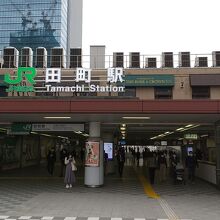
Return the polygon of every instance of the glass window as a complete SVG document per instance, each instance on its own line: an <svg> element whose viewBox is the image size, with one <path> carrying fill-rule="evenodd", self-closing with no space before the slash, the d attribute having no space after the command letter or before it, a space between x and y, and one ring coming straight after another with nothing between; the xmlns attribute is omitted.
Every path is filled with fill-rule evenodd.
<svg viewBox="0 0 220 220"><path fill-rule="evenodd" d="M192 89L192 99L209 99L210 97L210 87L208 86L193 86Z"/></svg>
<svg viewBox="0 0 220 220"><path fill-rule="evenodd" d="M172 87L155 87L154 90L155 95L155 99L172 99Z"/></svg>
<svg viewBox="0 0 220 220"><path fill-rule="evenodd" d="M136 97L136 87L133 87L129 88L131 87L127 88L129 87L125 88L125 92L120 92L119 91L118 96L131 97Z"/></svg>
<svg viewBox="0 0 220 220"><path fill-rule="evenodd" d="M1 14L0 21L0 30L2 30L0 36L0 50L7 46L11 46L16 47L19 51L23 46L30 47L35 51L35 48L40 47L45 47L49 51L51 47L62 46L66 51L67 43L67 7L68 5L66 0L64 1L59 0L55 1L47 0L40 0L36 1L30 0L0 0L0 10ZM61 35L61 27L63 32Z"/></svg>

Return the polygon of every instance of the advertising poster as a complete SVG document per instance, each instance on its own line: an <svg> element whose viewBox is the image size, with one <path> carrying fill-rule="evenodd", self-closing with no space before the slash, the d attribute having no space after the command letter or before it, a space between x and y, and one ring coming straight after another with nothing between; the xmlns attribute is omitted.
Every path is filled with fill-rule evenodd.
<svg viewBox="0 0 220 220"><path fill-rule="evenodd" d="M104 149L105 153L109 154L108 155L108 159L111 160L113 159L113 143L104 143Z"/></svg>
<svg viewBox="0 0 220 220"><path fill-rule="evenodd" d="M85 162L85 166L90 166L94 167L99 166L99 156L100 152L99 147L100 149L100 143L98 142L94 142L88 141L90 142L86 142L86 147Z"/></svg>

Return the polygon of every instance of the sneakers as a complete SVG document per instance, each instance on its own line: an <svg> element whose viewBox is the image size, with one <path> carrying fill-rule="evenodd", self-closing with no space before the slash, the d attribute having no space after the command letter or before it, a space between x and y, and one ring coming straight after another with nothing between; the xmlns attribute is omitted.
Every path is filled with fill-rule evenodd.
<svg viewBox="0 0 220 220"><path fill-rule="evenodd" d="M66 187L67 189L72 188L72 184L68 184L70 185L66 184Z"/></svg>

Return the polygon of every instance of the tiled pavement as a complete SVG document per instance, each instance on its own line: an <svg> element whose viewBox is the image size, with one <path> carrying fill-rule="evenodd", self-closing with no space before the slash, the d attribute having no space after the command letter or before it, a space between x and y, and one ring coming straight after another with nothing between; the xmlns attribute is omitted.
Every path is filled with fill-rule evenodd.
<svg viewBox="0 0 220 220"><path fill-rule="evenodd" d="M13 178L13 174L11 178L0 178L0 217L7 217L7 220L16 219L21 219L28 216L32 219L49 220L88 220L132 220L137 217L140 220L147 220L166 219L168 218L163 209L159 200L148 198L144 193L143 188L138 179L135 172L132 168L126 168L124 178L120 179L117 175L113 176L107 176L104 187L96 188L88 188L83 186L83 177L77 177L77 184L71 189L64 189L63 178L46 177L46 175L40 178ZM182 219L205 220L220 220L220 192L214 187L201 181L197 181L195 185L185 184L187 185L174 185L170 183L155 184L154 189L162 198L171 209ZM66 216L77 216L72 219L65 219ZM95 219L90 218L95 216Z"/></svg>
<svg viewBox="0 0 220 220"><path fill-rule="evenodd" d="M165 219L155 219L137 218L117 218L99 217L62 217L44 216L39 217L41 216L36 217L32 216L22 216L18 217L14 216L0 216L0 220L167 220ZM187 219L181 219L184 220L189 220Z"/></svg>

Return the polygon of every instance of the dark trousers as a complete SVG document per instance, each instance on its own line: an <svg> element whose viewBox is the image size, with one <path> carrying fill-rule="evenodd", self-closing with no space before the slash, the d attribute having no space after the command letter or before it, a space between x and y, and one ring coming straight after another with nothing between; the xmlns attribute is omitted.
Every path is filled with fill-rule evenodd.
<svg viewBox="0 0 220 220"><path fill-rule="evenodd" d="M53 175L54 169L54 162L50 162L49 160L48 164L48 168L47 166L49 174Z"/></svg>
<svg viewBox="0 0 220 220"><path fill-rule="evenodd" d="M124 165L124 162L119 162L118 167L119 165L118 169L119 167L119 173L120 177L122 177Z"/></svg>
<svg viewBox="0 0 220 220"><path fill-rule="evenodd" d="M189 167L188 170L188 179L193 182L195 179L195 168L193 167Z"/></svg>
<svg viewBox="0 0 220 220"><path fill-rule="evenodd" d="M141 158L137 158L137 167L139 167L139 159Z"/></svg>
<svg viewBox="0 0 220 220"><path fill-rule="evenodd" d="M65 167L64 162L61 162L60 167L60 177L63 177L64 169Z"/></svg>
<svg viewBox="0 0 220 220"><path fill-rule="evenodd" d="M149 167L149 171L150 183L153 184L154 184L155 174L155 172L156 168L154 167Z"/></svg>

